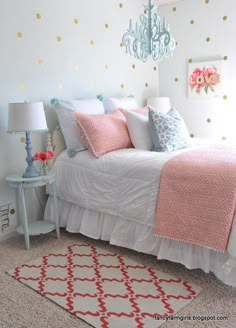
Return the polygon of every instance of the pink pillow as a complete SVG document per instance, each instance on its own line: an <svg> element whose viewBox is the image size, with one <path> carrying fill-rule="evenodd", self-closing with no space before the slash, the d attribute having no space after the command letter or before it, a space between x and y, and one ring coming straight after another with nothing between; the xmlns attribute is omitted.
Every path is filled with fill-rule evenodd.
<svg viewBox="0 0 236 328"><path fill-rule="evenodd" d="M135 112L139 114L145 115L146 113L147 115L148 109L148 108L147 106L142 108L129 110L127 111ZM118 109L125 115L126 118L126 114L127 110L122 108Z"/></svg>
<svg viewBox="0 0 236 328"><path fill-rule="evenodd" d="M89 115L77 112L74 114L79 126L81 138L85 146L89 148L97 158L108 152L119 149L128 148L133 148L128 131L126 120L123 114L118 110L116 110L110 114L100 115Z"/></svg>

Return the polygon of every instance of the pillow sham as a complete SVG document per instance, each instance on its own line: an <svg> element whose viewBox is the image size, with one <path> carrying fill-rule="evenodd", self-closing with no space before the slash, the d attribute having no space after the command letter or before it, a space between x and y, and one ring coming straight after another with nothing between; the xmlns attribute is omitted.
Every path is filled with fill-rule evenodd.
<svg viewBox="0 0 236 328"><path fill-rule="evenodd" d="M165 114L155 109L149 107L149 124L151 136L154 146L154 151L161 152L169 152L183 148L189 147L189 134L186 126L184 121L180 115L175 108L172 108Z"/></svg>
<svg viewBox="0 0 236 328"><path fill-rule="evenodd" d="M107 98L103 99L103 102L105 113L111 113L115 110L119 108L130 109L138 108L137 102L133 96L129 96L127 97L109 98Z"/></svg>
<svg viewBox="0 0 236 328"><path fill-rule="evenodd" d="M125 117L119 110L115 110L112 114L96 115L88 115L78 112L74 114L79 126L80 130L80 134L84 144L97 158L101 157L102 155L114 150L126 148L133 148L128 131Z"/></svg>
<svg viewBox="0 0 236 328"><path fill-rule="evenodd" d="M104 114L104 110L103 103L97 98L93 99L69 100L53 99L51 100L51 104L55 106L56 112L58 119L65 141L67 148L77 152L78 151L86 150L81 140L78 125L75 119L74 114L76 112L86 113L91 115L98 114Z"/></svg>
<svg viewBox="0 0 236 328"><path fill-rule="evenodd" d="M148 108L146 105L146 107L134 109L127 110L123 108L119 108L119 109L123 114L124 115L126 116L126 114L129 110L129 112L133 112L144 115L148 115Z"/></svg>
<svg viewBox="0 0 236 328"><path fill-rule="evenodd" d="M153 149L153 144L149 129L148 117L138 113L134 111L127 111L126 114L126 119L129 133L131 141L134 147L138 149L142 149L147 150L149 151Z"/></svg>

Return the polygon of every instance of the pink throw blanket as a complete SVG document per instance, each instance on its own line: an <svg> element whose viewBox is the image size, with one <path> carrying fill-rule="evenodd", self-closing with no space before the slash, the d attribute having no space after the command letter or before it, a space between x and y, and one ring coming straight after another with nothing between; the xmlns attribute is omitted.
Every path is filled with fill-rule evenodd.
<svg viewBox="0 0 236 328"><path fill-rule="evenodd" d="M202 246L219 251L226 251L232 224L236 202L236 148L220 147L206 147L199 149L193 149L177 155L168 161L164 167L162 172L159 192L157 200L155 230L156 235L190 243Z"/></svg>

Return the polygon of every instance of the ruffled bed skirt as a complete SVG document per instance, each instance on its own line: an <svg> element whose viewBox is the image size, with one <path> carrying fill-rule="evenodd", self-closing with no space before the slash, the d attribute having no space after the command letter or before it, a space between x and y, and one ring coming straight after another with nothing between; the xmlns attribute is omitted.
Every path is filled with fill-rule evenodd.
<svg viewBox="0 0 236 328"><path fill-rule="evenodd" d="M189 269L195 269L199 268L207 273L212 272L224 283L231 286L236 287L236 259L229 256L229 254L216 252L212 250L197 246L168 239L161 238L154 235L153 228L109 214L99 213L59 199L58 201L60 226L64 228L69 232L74 233L80 233L94 239L99 239L107 241L111 244L128 248L140 252L153 255L159 259L163 259L182 264ZM45 210L45 220L53 221L53 201L50 195Z"/></svg>

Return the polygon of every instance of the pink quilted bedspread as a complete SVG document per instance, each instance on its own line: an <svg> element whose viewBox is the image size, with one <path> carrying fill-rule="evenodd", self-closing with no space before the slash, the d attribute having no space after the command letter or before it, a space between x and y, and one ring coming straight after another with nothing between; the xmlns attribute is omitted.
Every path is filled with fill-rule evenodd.
<svg viewBox="0 0 236 328"><path fill-rule="evenodd" d="M156 235L190 243L210 248L219 251L226 251L235 210L236 198L236 148L228 147L213 147L206 147L199 149L193 149L177 155L168 161L164 167L162 172L159 192L157 200L155 230Z"/></svg>

